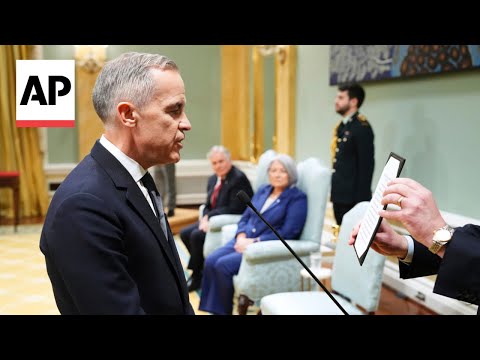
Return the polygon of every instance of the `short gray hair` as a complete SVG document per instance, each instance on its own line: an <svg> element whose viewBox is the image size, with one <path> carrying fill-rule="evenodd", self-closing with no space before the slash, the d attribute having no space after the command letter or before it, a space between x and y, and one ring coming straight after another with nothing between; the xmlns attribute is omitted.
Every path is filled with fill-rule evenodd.
<svg viewBox="0 0 480 360"><path fill-rule="evenodd" d="M213 154L214 153L223 153L229 162L230 160L231 162L231 155L228 149L225 147L221 145L214 145L209 151L207 154L207 159L211 159L210 158Z"/></svg>
<svg viewBox="0 0 480 360"><path fill-rule="evenodd" d="M294 159L288 155L284 154L277 154L271 161L268 167L268 171L269 171L271 166L274 161L279 161L285 168L288 174L289 182L288 181L288 186L296 185L296 184L298 180L298 176L297 167Z"/></svg>
<svg viewBox="0 0 480 360"><path fill-rule="evenodd" d="M153 68L164 70L169 70L180 71L174 61L162 55L133 52L128 52L106 63L102 70L98 76L94 87L92 99L94 107L101 120L105 123L114 116L116 106L119 102L128 101L133 103L140 108L148 104L154 94L155 88L155 83L150 71Z"/></svg>

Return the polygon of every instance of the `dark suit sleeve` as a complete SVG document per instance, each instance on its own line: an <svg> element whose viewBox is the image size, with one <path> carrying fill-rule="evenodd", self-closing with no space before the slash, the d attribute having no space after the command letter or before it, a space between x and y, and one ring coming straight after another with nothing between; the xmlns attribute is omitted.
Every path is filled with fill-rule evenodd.
<svg viewBox="0 0 480 360"><path fill-rule="evenodd" d="M208 212L209 217L222 214L242 214L247 206L239 199L238 200L237 193L241 190L245 191L250 197L253 195L253 191L250 182L244 173L240 172L239 171L239 175L232 179L228 187L227 201Z"/></svg>
<svg viewBox="0 0 480 360"><path fill-rule="evenodd" d="M408 265L402 262L399 262L400 277L404 279L433 275L437 273L440 265L441 259L440 257L432 253L423 245L414 240L414 251L413 256L412 263Z"/></svg>
<svg viewBox="0 0 480 360"><path fill-rule="evenodd" d="M114 213L104 201L90 194L76 194L68 198L62 203L57 212L52 226L46 235L48 247L55 265L58 269L79 312L83 314L145 314L140 304L140 297L135 282L128 273L128 259L126 255L125 244L122 240L122 226Z"/></svg>
<svg viewBox="0 0 480 360"><path fill-rule="evenodd" d="M440 266L434 288L434 292L439 294L478 305L480 305L480 226L469 224L461 228L457 228L449 244L446 249L442 262Z"/></svg>
<svg viewBox="0 0 480 360"><path fill-rule="evenodd" d="M407 265L400 263L400 277L407 278L437 274L436 280L433 291L438 294L459 300L475 304L480 306L480 227L470 224L460 228L457 228L450 242L447 246L443 259L433 254L424 246L415 241L415 246L413 260L411 264Z"/></svg>
<svg viewBox="0 0 480 360"><path fill-rule="evenodd" d="M217 177L214 175L210 177L209 178L207 184L207 197L203 211L203 216L208 215L211 210L212 206L211 205L210 197L216 182Z"/></svg>
<svg viewBox="0 0 480 360"><path fill-rule="evenodd" d="M371 197L371 184L374 168L374 135L370 125L363 125L361 123L358 127L359 129L358 136L356 136L355 141L358 162L357 165L357 173L358 175L357 188L355 192L356 196L355 203L372 198Z"/></svg>

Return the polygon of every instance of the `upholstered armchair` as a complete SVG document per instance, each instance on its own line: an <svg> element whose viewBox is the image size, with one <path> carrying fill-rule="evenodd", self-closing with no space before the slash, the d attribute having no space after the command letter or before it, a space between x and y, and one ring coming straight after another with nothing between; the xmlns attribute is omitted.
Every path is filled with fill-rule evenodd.
<svg viewBox="0 0 480 360"><path fill-rule="evenodd" d="M331 278L332 294L348 314L355 314L374 313L378 308L381 291L385 257L370 249L362 266L360 266L353 247L348 245L349 236L352 229L363 217L369 203L361 202L344 215L336 248ZM260 306L262 314L267 315L314 315L343 314L339 308L335 305L324 291L312 291L310 292L293 292L279 293L266 296L261 299ZM363 310L356 306L360 306Z"/></svg>
<svg viewBox="0 0 480 360"><path fill-rule="evenodd" d="M216 249L223 245L231 239L224 236L222 236L222 228L227 225L233 224L237 224L242 215L240 214L224 214L211 217L209 220L209 229L207 232L204 244L203 250L205 258ZM268 182L268 166L270 162L277 153L273 150L268 150L260 156L257 168L256 177L252 187L255 193L260 186ZM200 208L200 218L203 211L203 204Z"/></svg>
<svg viewBox="0 0 480 360"><path fill-rule="evenodd" d="M231 239L225 240L222 236L222 227L233 224L237 224L240 219L242 215L240 214L224 214L222 215L217 215L210 218L208 227L209 229L206 234L203 250L204 256L205 258L211 253L218 248L224 244Z"/></svg>
<svg viewBox="0 0 480 360"><path fill-rule="evenodd" d="M300 290L300 274L301 266L285 246L279 241L264 241L251 244L244 253L238 274L233 279L234 283L235 295L238 299L238 314L246 314L248 307L266 295L281 292ZM306 222L299 240L293 240L285 239L291 247L307 265L310 260L310 252L319 251L323 227L325 212L330 186L331 174L330 169L322 165L318 159L310 158L301 162L297 165L298 173L298 187L306 193L308 200L308 209ZM236 224L232 224L223 227L222 231L225 242L232 239L236 231Z"/></svg>

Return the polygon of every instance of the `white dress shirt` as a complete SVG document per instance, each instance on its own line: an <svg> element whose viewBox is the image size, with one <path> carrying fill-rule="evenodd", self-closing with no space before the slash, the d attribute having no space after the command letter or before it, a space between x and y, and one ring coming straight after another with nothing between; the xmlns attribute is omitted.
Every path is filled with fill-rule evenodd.
<svg viewBox="0 0 480 360"><path fill-rule="evenodd" d="M102 135L99 141L101 145L115 157L125 168L130 174L139 187L149 204L154 214L158 217L156 213L151 199L149 195L146 187L142 184L141 180L147 171L137 162L125 154L118 148Z"/></svg>

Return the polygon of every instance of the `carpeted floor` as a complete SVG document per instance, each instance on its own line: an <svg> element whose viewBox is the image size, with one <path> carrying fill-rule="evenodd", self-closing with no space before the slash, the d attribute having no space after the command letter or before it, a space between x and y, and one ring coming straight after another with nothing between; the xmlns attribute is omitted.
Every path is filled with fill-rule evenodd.
<svg viewBox="0 0 480 360"><path fill-rule="evenodd" d="M17 234L11 234L6 227L0 227L0 257L3 261L0 261L0 314L15 314L19 315L36 314L59 314L54 299L52 290L45 266L43 255L39 249L39 238L41 226L30 227L20 226Z"/></svg>

